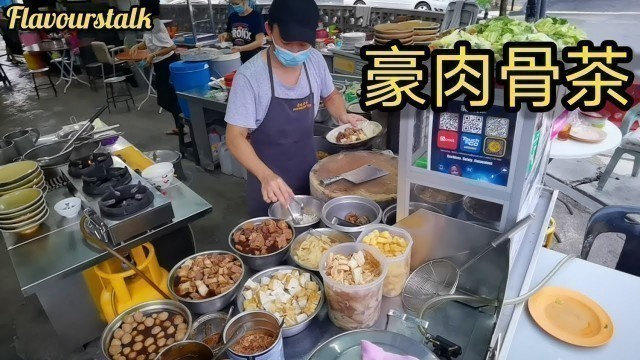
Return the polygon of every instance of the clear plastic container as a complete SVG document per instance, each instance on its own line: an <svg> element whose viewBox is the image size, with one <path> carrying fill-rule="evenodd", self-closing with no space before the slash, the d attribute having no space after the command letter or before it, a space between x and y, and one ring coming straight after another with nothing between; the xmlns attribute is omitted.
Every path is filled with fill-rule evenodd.
<svg viewBox="0 0 640 360"><path fill-rule="evenodd" d="M393 236L397 236L403 238L407 243L407 247L403 254L395 257L386 257L387 267L387 272L383 286L383 295L386 297L395 297L401 294L406 280L410 274L411 250L413 243L411 235L403 229L397 227L381 224L372 224L366 226L362 231L357 240L357 243L363 243L366 236L376 230L381 233L385 231L389 232ZM381 253L385 256L382 250Z"/></svg>
<svg viewBox="0 0 640 360"><path fill-rule="evenodd" d="M361 243L345 243L334 246L325 252L320 262L320 272L323 279L329 312L329 317L336 326L346 330L351 330L368 328L374 325L380 315L380 311L382 298L383 282L387 272L386 258L377 248ZM346 285L338 282L326 274L327 262L331 254L340 254L348 256L361 250L366 250L381 264L381 275L372 282L364 285Z"/></svg>

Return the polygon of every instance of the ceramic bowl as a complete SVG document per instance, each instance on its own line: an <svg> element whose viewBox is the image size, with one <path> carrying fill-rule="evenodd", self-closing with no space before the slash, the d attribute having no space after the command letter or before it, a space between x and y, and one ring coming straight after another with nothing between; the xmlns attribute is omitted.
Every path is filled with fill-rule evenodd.
<svg viewBox="0 0 640 360"><path fill-rule="evenodd" d="M81 208L81 199L76 197L70 197L60 201L54 205L54 210L60 215L67 218L73 218L77 215Z"/></svg>
<svg viewBox="0 0 640 360"><path fill-rule="evenodd" d="M34 161L18 161L20 162L11 163L6 165L0 166L0 186L6 187L21 181L27 178L39 169L38 164Z"/></svg>
<svg viewBox="0 0 640 360"><path fill-rule="evenodd" d="M389 34L380 33L376 33L374 36L375 38L383 40L390 40L397 39L399 40L406 39L410 38L414 36L413 32L409 32L405 33Z"/></svg>
<svg viewBox="0 0 640 360"><path fill-rule="evenodd" d="M14 233L25 234L30 233L38 229L42 223L45 221L49 214L48 208L47 207L43 214L38 217L31 220L25 223L22 227L14 229L10 229L0 228L1 231L9 233Z"/></svg>
<svg viewBox="0 0 640 360"><path fill-rule="evenodd" d="M39 217L44 211L47 207L44 202L39 202L33 206L34 207L29 208L27 212L12 217L8 217L4 219L0 220L0 227L14 225L24 223L32 219Z"/></svg>
<svg viewBox="0 0 640 360"><path fill-rule="evenodd" d="M162 189L169 187L172 178L174 174L173 164L169 162L162 162L150 166L141 173L142 177L151 182L154 186L159 187Z"/></svg>
<svg viewBox="0 0 640 360"><path fill-rule="evenodd" d="M4 191L0 191L0 196L5 195L16 190L32 188L38 188L42 190L44 186L45 182L44 181L44 175L40 173L40 176L28 183L12 190Z"/></svg>
<svg viewBox="0 0 640 360"><path fill-rule="evenodd" d="M26 178L23 180L17 182L10 185L4 186L0 186L0 192L7 192L13 190L19 189L28 184L32 182L36 179L43 175L43 171L41 169L39 170L34 172Z"/></svg>
<svg viewBox="0 0 640 360"><path fill-rule="evenodd" d="M23 189L14 191L0 197L0 215L8 215L23 210L39 201L43 201L42 196L42 191L34 188L27 189Z"/></svg>

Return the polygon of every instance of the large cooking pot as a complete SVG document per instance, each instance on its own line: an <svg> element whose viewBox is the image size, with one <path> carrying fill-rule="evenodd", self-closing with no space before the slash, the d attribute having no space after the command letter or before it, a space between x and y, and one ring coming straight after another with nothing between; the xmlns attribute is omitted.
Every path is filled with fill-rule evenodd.
<svg viewBox="0 0 640 360"><path fill-rule="evenodd" d="M36 162L43 167L49 167L67 164L74 148L72 144L65 152L61 152L69 142L68 140L60 140L45 144L39 145L25 152L22 158L25 160L31 160Z"/></svg>

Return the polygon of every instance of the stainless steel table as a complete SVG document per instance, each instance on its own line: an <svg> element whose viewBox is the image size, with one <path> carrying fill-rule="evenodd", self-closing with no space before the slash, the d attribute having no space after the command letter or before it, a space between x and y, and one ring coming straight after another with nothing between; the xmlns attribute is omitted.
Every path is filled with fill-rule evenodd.
<svg viewBox="0 0 640 360"><path fill-rule="evenodd" d="M17 279L24 296L36 294L48 317L61 339L70 349L81 345L99 336L105 325L94 305L94 301L83 276L83 271L110 258L110 255L91 246L84 239L79 228L80 216L70 219L63 218L54 211L53 207L56 202L73 195L64 187L48 192L45 198L50 209L50 214L41 227L35 232L26 236L2 233ZM166 195L171 201L175 217L172 222L153 229L135 238L114 247L115 250L122 252L170 233L211 212L212 206L181 182L176 180L173 185L166 190ZM117 143L107 149L114 152L130 145L124 138L120 138ZM98 121L97 128L102 123Z"/></svg>

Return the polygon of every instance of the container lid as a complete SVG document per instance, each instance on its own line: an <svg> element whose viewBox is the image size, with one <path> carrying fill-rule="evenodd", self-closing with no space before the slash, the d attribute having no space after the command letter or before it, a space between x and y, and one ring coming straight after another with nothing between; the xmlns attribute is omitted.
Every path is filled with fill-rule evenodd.
<svg viewBox="0 0 640 360"><path fill-rule="evenodd" d="M171 72L184 72L195 71L199 70L208 69L208 63L205 61L197 62L177 61L171 64L170 63L170 68Z"/></svg>

